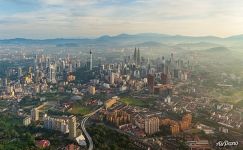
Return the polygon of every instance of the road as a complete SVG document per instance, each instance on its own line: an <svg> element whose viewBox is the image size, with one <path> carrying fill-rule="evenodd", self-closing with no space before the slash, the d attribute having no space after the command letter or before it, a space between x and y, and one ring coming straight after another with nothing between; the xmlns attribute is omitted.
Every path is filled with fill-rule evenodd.
<svg viewBox="0 0 243 150"><path fill-rule="evenodd" d="M81 122L81 128L83 132L89 143L89 145L88 150L93 150L94 147L92 139L86 129L85 126L86 121L93 115L97 112L103 108L101 106L100 108L91 113L90 113L86 115L85 116L83 120Z"/></svg>

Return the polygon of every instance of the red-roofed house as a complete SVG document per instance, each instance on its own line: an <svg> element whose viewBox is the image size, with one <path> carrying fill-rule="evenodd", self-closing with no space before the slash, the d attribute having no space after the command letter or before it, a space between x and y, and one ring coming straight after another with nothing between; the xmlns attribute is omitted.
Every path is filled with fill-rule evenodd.
<svg viewBox="0 0 243 150"><path fill-rule="evenodd" d="M46 148L50 146L50 141L48 140L40 140L36 142L36 146L39 148L44 149L42 148Z"/></svg>

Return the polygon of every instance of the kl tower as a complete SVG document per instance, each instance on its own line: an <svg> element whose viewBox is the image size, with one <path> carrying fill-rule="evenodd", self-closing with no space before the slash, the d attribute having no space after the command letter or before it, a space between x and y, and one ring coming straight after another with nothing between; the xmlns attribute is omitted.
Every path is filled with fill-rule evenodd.
<svg viewBox="0 0 243 150"><path fill-rule="evenodd" d="M92 70L92 51L90 49L90 70Z"/></svg>

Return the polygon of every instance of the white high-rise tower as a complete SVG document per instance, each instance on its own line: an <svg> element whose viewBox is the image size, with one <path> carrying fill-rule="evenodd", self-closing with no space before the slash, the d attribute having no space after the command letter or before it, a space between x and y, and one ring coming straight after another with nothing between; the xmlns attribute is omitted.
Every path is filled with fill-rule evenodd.
<svg viewBox="0 0 243 150"><path fill-rule="evenodd" d="M76 116L72 115L71 115L69 119L69 137L72 139L76 138L77 134L76 118Z"/></svg>
<svg viewBox="0 0 243 150"><path fill-rule="evenodd" d="M56 83L56 65L54 64L50 64L49 67L49 81L52 83Z"/></svg>
<svg viewBox="0 0 243 150"><path fill-rule="evenodd" d="M92 51L90 49L90 70L92 70Z"/></svg>

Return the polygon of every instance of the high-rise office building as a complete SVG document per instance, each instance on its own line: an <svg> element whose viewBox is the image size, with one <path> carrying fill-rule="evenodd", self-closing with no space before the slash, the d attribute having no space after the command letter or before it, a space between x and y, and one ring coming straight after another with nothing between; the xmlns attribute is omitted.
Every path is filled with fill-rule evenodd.
<svg viewBox="0 0 243 150"><path fill-rule="evenodd" d="M140 55L140 51L138 47L137 54L137 60L136 64L139 65L140 65L141 61L140 59L141 59Z"/></svg>
<svg viewBox="0 0 243 150"><path fill-rule="evenodd" d="M114 84L115 76L116 75L112 72L111 72L109 77L110 79L109 83L110 81L110 84Z"/></svg>
<svg viewBox="0 0 243 150"><path fill-rule="evenodd" d="M161 74L161 83L163 84L167 84L168 83L167 76L166 74L162 73Z"/></svg>
<svg viewBox="0 0 243 150"><path fill-rule="evenodd" d="M68 64L68 72L73 72L73 68L71 60Z"/></svg>
<svg viewBox="0 0 243 150"><path fill-rule="evenodd" d="M20 66L18 69L18 76L19 78L23 76L22 69Z"/></svg>
<svg viewBox="0 0 243 150"><path fill-rule="evenodd" d="M152 74L148 74L147 77L148 84L148 88L150 92L150 93L154 93L154 88L155 80L155 76Z"/></svg>
<svg viewBox="0 0 243 150"><path fill-rule="evenodd" d="M135 48L133 58L135 64L137 61L137 49Z"/></svg>
<svg viewBox="0 0 243 150"><path fill-rule="evenodd" d="M54 64L50 64L49 67L49 82L54 83L56 83L56 65Z"/></svg>
<svg viewBox="0 0 243 150"><path fill-rule="evenodd" d="M37 108L33 108L31 111L31 115L32 121L38 121L39 119L39 110Z"/></svg>
<svg viewBox="0 0 243 150"><path fill-rule="evenodd" d="M174 55L175 54L171 53L171 62L174 62Z"/></svg>
<svg viewBox="0 0 243 150"><path fill-rule="evenodd" d="M40 71L38 70L36 70L34 74L34 82L37 83L40 81Z"/></svg>
<svg viewBox="0 0 243 150"><path fill-rule="evenodd" d="M8 79L6 78L5 77L2 81L2 85L3 87L7 87L8 85Z"/></svg>
<svg viewBox="0 0 243 150"><path fill-rule="evenodd" d="M140 51L138 47L138 49L136 48L135 47L133 58L134 62L136 65L140 65L141 61Z"/></svg>
<svg viewBox="0 0 243 150"><path fill-rule="evenodd" d="M28 72L29 73L31 74L32 72L32 67L29 67Z"/></svg>
<svg viewBox="0 0 243 150"><path fill-rule="evenodd" d="M174 69L173 74L174 76L173 77L178 79L180 75L179 72L179 70L178 69Z"/></svg>
<svg viewBox="0 0 243 150"><path fill-rule="evenodd" d="M34 70L38 69L38 57L39 56L35 55L34 64Z"/></svg>
<svg viewBox="0 0 243 150"><path fill-rule="evenodd" d="M76 124L76 116L72 115L69 117L69 136L71 139L76 138L77 134L76 127L77 129Z"/></svg>

